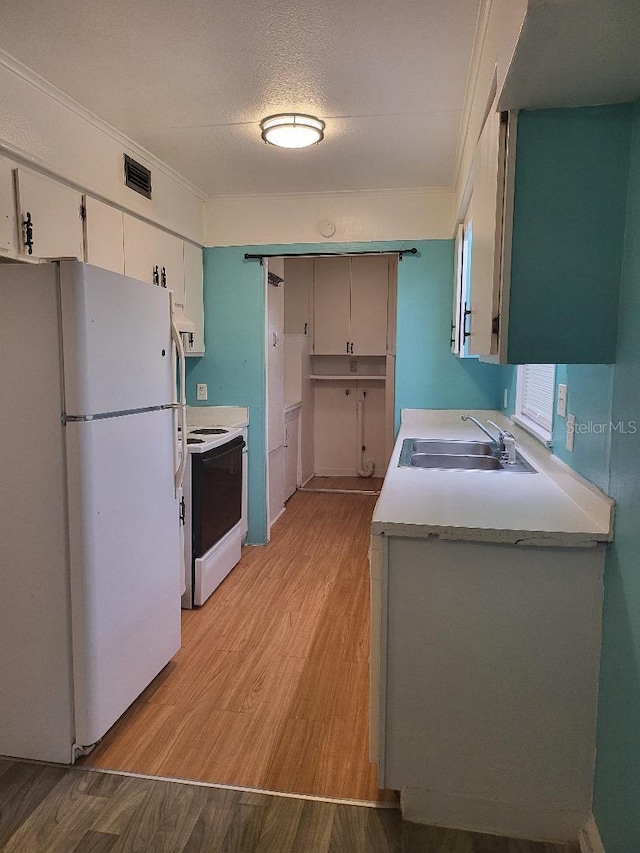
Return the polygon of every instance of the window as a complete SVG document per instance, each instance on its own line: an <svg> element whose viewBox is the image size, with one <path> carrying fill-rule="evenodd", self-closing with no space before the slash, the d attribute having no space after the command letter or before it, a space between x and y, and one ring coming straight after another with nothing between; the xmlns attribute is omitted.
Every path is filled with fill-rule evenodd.
<svg viewBox="0 0 640 853"><path fill-rule="evenodd" d="M518 366L516 393L515 420L522 426L543 441L550 442L552 438L553 417L555 392L555 364L531 364Z"/></svg>

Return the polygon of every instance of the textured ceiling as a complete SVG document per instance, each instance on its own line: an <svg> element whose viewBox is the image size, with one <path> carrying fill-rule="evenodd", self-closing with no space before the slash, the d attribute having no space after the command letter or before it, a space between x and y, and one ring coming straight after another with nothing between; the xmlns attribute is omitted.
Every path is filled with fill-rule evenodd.
<svg viewBox="0 0 640 853"><path fill-rule="evenodd" d="M0 47L172 166L208 194L290 192L442 186L453 184L460 127L480 0L324 0L241 0L235 3L218 0L56 0L46 3L2 0ZM261 142L258 121L268 114L289 110L314 113L327 121L326 138L319 146L299 151L279 150Z"/></svg>

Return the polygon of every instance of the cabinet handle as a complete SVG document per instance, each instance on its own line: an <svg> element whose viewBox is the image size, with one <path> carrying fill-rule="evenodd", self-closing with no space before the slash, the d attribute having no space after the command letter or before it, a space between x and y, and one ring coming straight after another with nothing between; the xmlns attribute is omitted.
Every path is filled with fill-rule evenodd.
<svg viewBox="0 0 640 853"><path fill-rule="evenodd" d="M463 343L471 335L471 331L467 331L467 319L473 312L467 307L467 303L465 303L465 309L463 315Z"/></svg>
<svg viewBox="0 0 640 853"><path fill-rule="evenodd" d="M159 279L159 269L157 265L156 264L153 268L153 284L157 286L158 286L160 282Z"/></svg>
<svg viewBox="0 0 640 853"><path fill-rule="evenodd" d="M347 340L346 347L346 354L349 354L349 343Z"/></svg>
<svg viewBox="0 0 640 853"><path fill-rule="evenodd" d="M350 354L353 354L353 342L351 342L350 347Z"/></svg>
<svg viewBox="0 0 640 853"><path fill-rule="evenodd" d="M33 255L33 223L31 213L27 210L26 217L22 223L24 230L24 245L27 249L29 255Z"/></svg>
<svg viewBox="0 0 640 853"><path fill-rule="evenodd" d="M161 286L164 288L168 287L167 286L167 278L166 271L165 267L162 267L161 272Z"/></svg>
<svg viewBox="0 0 640 853"><path fill-rule="evenodd" d="M304 334L307 335L308 323L305 322L304 327Z"/></svg>
<svg viewBox="0 0 640 853"><path fill-rule="evenodd" d="M451 347L453 347L455 343L455 324L453 321L451 324L451 332L450 343Z"/></svg>

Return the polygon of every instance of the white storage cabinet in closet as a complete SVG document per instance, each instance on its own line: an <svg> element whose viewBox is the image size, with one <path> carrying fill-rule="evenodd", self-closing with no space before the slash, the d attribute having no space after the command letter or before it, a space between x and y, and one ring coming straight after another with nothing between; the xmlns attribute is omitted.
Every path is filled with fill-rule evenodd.
<svg viewBox="0 0 640 853"><path fill-rule="evenodd" d="M16 169L15 173L19 246L19 251L22 256L34 259L71 258L84 260L84 248L82 210L82 194L74 189L43 176L32 173L22 169Z"/></svg>
<svg viewBox="0 0 640 853"><path fill-rule="evenodd" d="M300 413L301 409L299 407L285 413L285 440L284 444L285 450L284 468L284 497L285 501L294 494L299 484L298 469L300 438Z"/></svg>
<svg viewBox="0 0 640 853"><path fill-rule="evenodd" d="M387 324L389 281L389 262L387 256L353 256L355 257L319 258L314 261L314 355L351 355L384 356L387 352Z"/></svg>

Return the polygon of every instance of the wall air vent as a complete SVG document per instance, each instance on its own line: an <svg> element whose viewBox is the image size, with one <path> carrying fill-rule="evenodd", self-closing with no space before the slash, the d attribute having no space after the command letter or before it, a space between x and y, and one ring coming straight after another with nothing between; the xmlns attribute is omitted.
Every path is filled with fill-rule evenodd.
<svg viewBox="0 0 640 853"><path fill-rule="evenodd" d="M139 163L126 154L124 154L124 163L125 185L149 199L152 197L151 174L150 170Z"/></svg>

